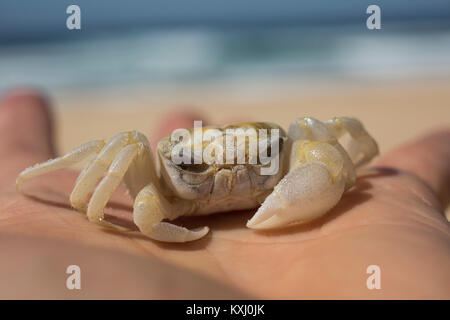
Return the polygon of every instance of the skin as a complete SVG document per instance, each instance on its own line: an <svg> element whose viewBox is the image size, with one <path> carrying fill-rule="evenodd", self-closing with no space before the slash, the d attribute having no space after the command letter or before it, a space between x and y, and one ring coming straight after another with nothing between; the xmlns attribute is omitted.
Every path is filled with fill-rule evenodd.
<svg viewBox="0 0 450 320"><path fill-rule="evenodd" d="M245 223L255 212L236 212L179 220L174 222L190 227L209 225L212 231L206 238L188 244L166 244L155 242L136 233L121 233L108 230L89 222L85 216L70 208L67 201L78 171L62 170L27 182L26 192L34 197L25 197L15 191L15 180L18 173L28 166L55 156L52 140L51 113L45 98L30 90L17 90L4 96L0 103L0 150L2 162L0 171L0 298L219 298L358 299L427 298L450 299L450 229L443 210L449 200L450 170L450 128L429 133L379 158L375 164L364 171L355 188L345 194L339 205L324 217L312 223L268 232L259 232L245 228ZM113 222L131 226L131 201L118 191L107 211ZM184 113L165 119L155 136L162 136L175 123L180 127L191 127L194 115ZM66 267L71 264L80 265L82 272L82 290L66 290ZM381 269L381 290L368 290L366 267L377 264Z"/></svg>

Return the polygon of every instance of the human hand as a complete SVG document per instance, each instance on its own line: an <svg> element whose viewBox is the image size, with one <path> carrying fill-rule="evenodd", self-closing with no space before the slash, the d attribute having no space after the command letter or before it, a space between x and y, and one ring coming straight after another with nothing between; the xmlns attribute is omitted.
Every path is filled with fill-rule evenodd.
<svg viewBox="0 0 450 320"><path fill-rule="evenodd" d="M256 297L269 298L449 298L450 237L449 224L443 215L444 202L448 202L450 174L450 129L430 134L382 157L359 178L356 187L345 194L340 203L324 217L311 223L275 231L257 232L244 226L254 212L231 212L202 217L178 219L179 223L188 227L208 225L212 231L207 237L193 243L177 244L158 243L139 235L112 232L88 221L85 216L69 208L67 199L77 175L74 171L64 170L30 181L31 190L39 192L37 199L24 197L15 192L14 183L18 173L26 167L53 157L51 123L45 100L32 93L11 95L3 100L0 107L0 131L3 135L0 145L2 156L0 195L0 227L2 252L8 260L2 259L1 281L12 286L3 286L0 295L6 298L13 287L18 297L35 289L35 298L44 293L42 280L64 286L66 275L56 267L79 263L86 275L85 297L127 297L127 293L139 297L201 297L210 291L209 297L234 297L246 294ZM381 268L381 290L368 290L366 286L366 267L376 264ZM119 194L116 198L125 210L111 210L122 219L132 221L126 200ZM48 293L49 297L60 294L66 297L77 297L63 288ZM29 275L32 279L18 287L13 280ZM111 283L106 275L121 273ZM26 260L29 267L22 269L15 267ZM223 282L224 286L214 283L210 278ZM234 287L236 291L228 289L226 285ZM197 285L202 289L192 292ZM126 290L131 284L134 290Z"/></svg>

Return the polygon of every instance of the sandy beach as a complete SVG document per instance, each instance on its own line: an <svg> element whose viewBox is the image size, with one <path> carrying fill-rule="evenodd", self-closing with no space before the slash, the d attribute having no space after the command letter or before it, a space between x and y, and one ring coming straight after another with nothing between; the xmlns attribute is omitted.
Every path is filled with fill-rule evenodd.
<svg viewBox="0 0 450 320"><path fill-rule="evenodd" d="M288 80L276 84L254 87L249 84L245 87L233 86L186 86L182 88L126 88L119 90L106 90L60 94L52 96L56 113L58 153L63 153L84 142L94 139L105 138L125 130L138 130L147 134L150 140L154 139L151 129L157 127L160 120L172 110L190 110L202 115L211 124L221 124L234 121L270 121L278 123L286 128L293 119L302 116L310 116L325 120L333 116L343 115L359 118L379 143L380 151L384 152L432 128L450 126L450 79L436 79L428 81L418 81L402 82L390 81L379 83L329 83L298 85Z"/></svg>

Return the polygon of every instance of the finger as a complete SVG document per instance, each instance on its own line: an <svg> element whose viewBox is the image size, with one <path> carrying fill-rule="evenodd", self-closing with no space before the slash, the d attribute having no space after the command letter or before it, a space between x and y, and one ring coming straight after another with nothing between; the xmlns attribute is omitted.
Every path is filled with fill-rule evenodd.
<svg viewBox="0 0 450 320"><path fill-rule="evenodd" d="M184 111L180 110L178 111L173 111L165 115L160 121L158 127L149 135L152 137L151 141L152 145L152 149L155 150L157 144L160 139L170 134L175 130L180 128L189 129L194 127L194 121L201 120L204 127L207 123L203 116L193 111Z"/></svg>
<svg viewBox="0 0 450 320"><path fill-rule="evenodd" d="M2 138L0 140L0 151L3 160L8 159L14 160L15 156L19 154L27 154L31 157L39 158L40 160L52 157L54 154L54 150L52 140L52 127L51 114L48 101L43 95L35 91L28 89L9 91L0 101L0 133Z"/></svg>
<svg viewBox="0 0 450 320"><path fill-rule="evenodd" d="M413 173L429 185L439 198L444 207L449 203L450 197L450 127L432 132L390 152L378 160L377 164L380 165L393 167Z"/></svg>

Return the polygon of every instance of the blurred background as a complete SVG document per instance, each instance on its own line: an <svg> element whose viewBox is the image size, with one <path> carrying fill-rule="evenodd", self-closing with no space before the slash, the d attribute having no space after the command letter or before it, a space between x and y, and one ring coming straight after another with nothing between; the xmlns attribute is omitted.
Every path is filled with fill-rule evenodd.
<svg viewBox="0 0 450 320"><path fill-rule="evenodd" d="M382 152L431 128L450 124L450 0L389 0L383 1L347 0L343 1L251 0L242 1L180 0L95 0L39 0L1 0L0 5L0 91L23 86L38 88L47 93L54 102L57 124L59 152L64 152L86 141L110 136L121 131L135 129L148 133L157 125L161 115L173 109L196 110L212 123L245 120L273 121L287 127L290 121L299 116L312 116L324 120L333 116L346 115L360 118L379 142ZM77 4L81 10L81 30L69 30L66 26L67 6ZM366 8L373 3L381 7L381 30L368 30Z"/></svg>

